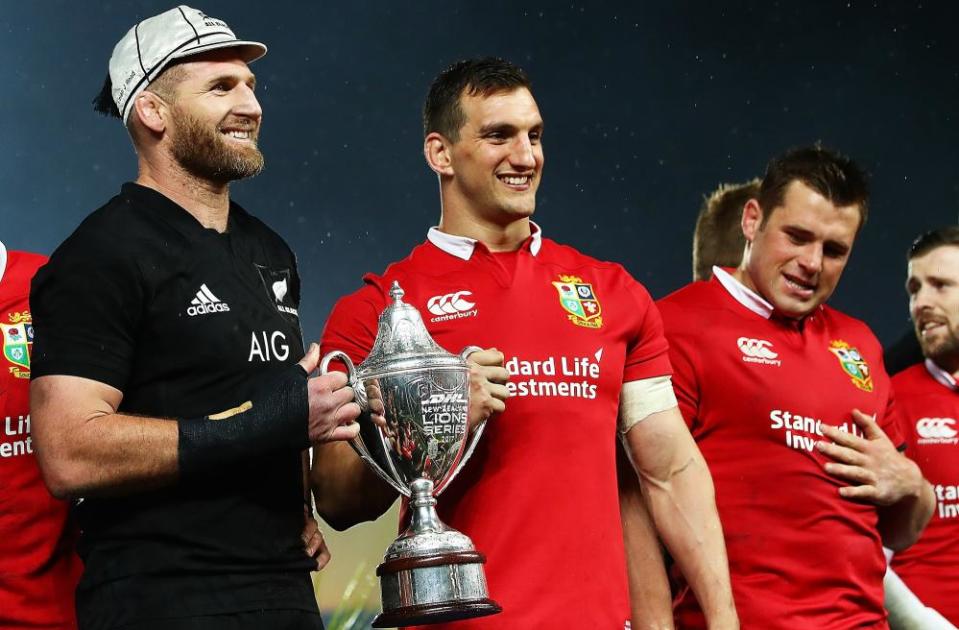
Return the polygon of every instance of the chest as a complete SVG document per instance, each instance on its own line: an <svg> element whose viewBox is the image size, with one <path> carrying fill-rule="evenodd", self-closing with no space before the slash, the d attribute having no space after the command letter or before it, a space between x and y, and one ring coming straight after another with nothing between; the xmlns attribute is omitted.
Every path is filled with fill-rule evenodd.
<svg viewBox="0 0 959 630"><path fill-rule="evenodd" d="M419 310L430 333L438 343L451 352L458 352L466 346L495 347L504 354L506 367L510 374L508 411L509 416L528 411L539 413L550 410L569 416L591 408L598 422L609 423L615 421L615 407L622 381L624 364L632 323L638 315L629 309L602 275L537 269L519 266L510 284L483 272L436 278L411 277L401 281L407 292L406 300ZM594 413L603 404L613 409L611 413Z"/></svg>
<svg viewBox="0 0 959 630"><path fill-rule="evenodd" d="M877 345L860 336L824 327L810 327L805 330L786 329L771 322L752 323L748 326L734 320L715 326L701 350L700 401L701 430L712 430L746 441L761 441L813 454L815 442L822 439L821 424L826 423L861 435L859 427L852 422L851 410L856 409L876 415L882 425L888 396L888 379L881 370Z"/></svg>
<svg viewBox="0 0 959 630"><path fill-rule="evenodd" d="M298 316L299 281L291 261L225 246L224 243L198 245L160 261L155 268L145 268L146 294L139 326L132 389L144 388L154 395L155 383L166 383L163 398L196 390L223 392L224 404L248 388L245 384L258 373L298 360L303 352Z"/></svg>
<svg viewBox="0 0 959 630"><path fill-rule="evenodd" d="M959 395L942 388L942 392L928 392L917 395L907 391L900 393L897 386L897 400L908 441L908 455L919 464L925 477L935 486L939 485L952 488L952 501L959 504L959 452Z"/></svg>

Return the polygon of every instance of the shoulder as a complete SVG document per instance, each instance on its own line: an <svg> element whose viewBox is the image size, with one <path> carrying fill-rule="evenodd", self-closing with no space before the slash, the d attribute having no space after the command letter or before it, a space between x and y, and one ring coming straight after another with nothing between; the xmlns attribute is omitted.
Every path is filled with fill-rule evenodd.
<svg viewBox="0 0 959 630"><path fill-rule="evenodd" d="M858 343L865 344L872 350L876 350L881 354L882 350L880 342L870 327L864 321L824 304L821 308L821 316L835 335L841 335L853 338Z"/></svg>
<svg viewBox="0 0 959 630"><path fill-rule="evenodd" d="M547 238L543 238L540 250L536 258L542 264L558 266L568 270L585 270L610 277L628 279L637 282L621 264L609 261L601 260L586 254L569 245L561 244Z"/></svg>
<svg viewBox="0 0 959 630"><path fill-rule="evenodd" d="M656 303L663 317L667 329L680 327L685 323L699 322L706 317L712 318L716 312L725 309L721 293L724 289L714 281L695 281L660 299Z"/></svg>
<svg viewBox="0 0 959 630"><path fill-rule="evenodd" d="M232 201L230 211L233 218L248 237L256 241L261 245L275 253L281 254L295 260L295 255L285 239L262 220L246 211L242 206Z"/></svg>
<svg viewBox="0 0 959 630"><path fill-rule="evenodd" d="M917 388L922 387L928 383L936 384L923 363L917 363L891 377L891 381L898 397L901 392L906 392Z"/></svg>

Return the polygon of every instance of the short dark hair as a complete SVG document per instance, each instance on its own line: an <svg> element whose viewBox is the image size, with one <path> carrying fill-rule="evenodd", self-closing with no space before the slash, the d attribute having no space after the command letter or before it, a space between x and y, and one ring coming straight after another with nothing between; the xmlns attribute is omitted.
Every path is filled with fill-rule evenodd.
<svg viewBox="0 0 959 630"><path fill-rule="evenodd" d="M424 137L430 133L437 132L454 142L459 139L459 131L465 123L466 119L460 103L461 96L465 93L471 96L479 95L486 96L502 92L510 92L519 88L531 89L531 83L525 72L517 66L503 59L492 57L462 60L455 63L438 75L431 84L423 109L423 123Z"/></svg>
<svg viewBox="0 0 959 630"><path fill-rule="evenodd" d="M107 117L114 117L118 119L122 118L121 114L114 100L112 93L112 81L108 72L99 93L94 98L92 102L95 111Z"/></svg>
<svg viewBox="0 0 959 630"><path fill-rule="evenodd" d="M782 205L786 191L791 183L798 180L818 193L838 207L858 206L861 218L858 230L865 225L868 213L869 184L865 171L849 158L839 153L817 145L792 149L769 161L761 185L758 200L763 212L763 226L775 208Z"/></svg>
<svg viewBox="0 0 959 630"><path fill-rule="evenodd" d="M907 261L924 255L937 248L943 246L959 246L959 226L955 225L951 225L928 231L917 237L910 247L907 254Z"/></svg>
<svg viewBox="0 0 959 630"><path fill-rule="evenodd" d="M709 280L713 266L728 267L737 267L741 261L745 244L745 239L741 225L742 211L747 201L758 197L760 188L760 180L756 178L744 183L723 183L705 198L697 219L693 239L693 280Z"/></svg>

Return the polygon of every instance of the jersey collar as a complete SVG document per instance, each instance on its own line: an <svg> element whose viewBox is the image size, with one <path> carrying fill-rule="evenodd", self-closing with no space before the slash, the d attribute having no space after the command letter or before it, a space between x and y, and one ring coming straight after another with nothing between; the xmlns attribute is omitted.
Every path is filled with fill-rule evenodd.
<svg viewBox="0 0 959 630"><path fill-rule="evenodd" d="M439 249L455 257L468 261L471 257L478 241L471 238L447 233L434 226L428 232L428 240ZM542 245L542 232L538 224L531 221L531 236L523 244L529 243L529 251L536 257Z"/></svg>
<svg viewBox="0 0 959 630"><path fill-rule="evenodd" d="M959 385L953 376L949 373L941 368L930 359L925 359L925 365L926 369L935 380L954 391L959 391Z"/></svg>
<svg viewBox="0 0 959 630"><path fill-rule="evenodd" d="M774 309L773 305L758 294L741 283L733 276L723 269L717 266L712 266L713 275L734 299L746 308L766 319L770 319Z"/></svg>
<svg viewBox="0 0 959 630"><path fill-rule="evenodd" d="M1 282L6 268L7 258L7 251L2 241L0 241L0 280Z"/></svg>

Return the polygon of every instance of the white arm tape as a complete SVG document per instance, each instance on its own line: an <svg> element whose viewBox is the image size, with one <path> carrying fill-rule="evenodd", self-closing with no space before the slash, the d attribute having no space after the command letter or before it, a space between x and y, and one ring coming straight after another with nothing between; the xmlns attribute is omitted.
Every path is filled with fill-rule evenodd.
<svg viewBox="0 0 959 630"><path fill-rule="evenodd" d="M889 623L891 630L956 630L955 626L947 620L937 611L924 605L902 580L888 567L883 582L885 594L885 606L889 614Z"/></svg>
<svg viewBox="0 0 959 630"><path fill-rule="evenodd" d="M652 414L676 407L678 403L673 390L670 376L658 376L624 383L620 395L619 418L619 431L623 436L634 426Z"/></svg>

